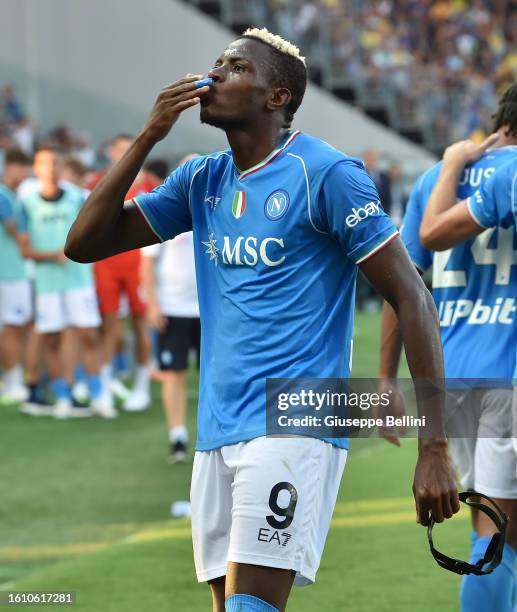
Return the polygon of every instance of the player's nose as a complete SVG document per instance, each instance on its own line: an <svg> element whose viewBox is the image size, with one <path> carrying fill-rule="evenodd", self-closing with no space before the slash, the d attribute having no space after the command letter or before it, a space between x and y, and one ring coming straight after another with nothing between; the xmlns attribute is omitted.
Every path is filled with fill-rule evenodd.
<svg viewBox="0 0 517 612"><path fill-rule="evenodd" d="M223 66L219 67L213 68L207 73L207 77L212 78L214 82L214 84L220 82L224 80L224 71L222 67Z"/></svg>

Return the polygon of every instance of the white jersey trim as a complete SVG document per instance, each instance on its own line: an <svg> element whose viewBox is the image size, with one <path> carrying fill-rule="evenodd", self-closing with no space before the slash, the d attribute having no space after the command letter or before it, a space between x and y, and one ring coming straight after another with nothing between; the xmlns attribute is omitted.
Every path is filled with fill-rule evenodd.
<svg viewBox="0 0 517 612"><path fill-rule="evenodd" d="M138 209L142 215L148 225L157 238L159 239L160 243L164 242L164 238L160 236L156 229L153 226L151 222L147 216L146 215L143 209L136 198L136 197L123 204L129 204L133 203Z"/></svg>
<svg viewBox="0 0 517 612"><path fill-rule="evenodd" d="M359 264L365 261L384 248L390 242L396 237L400 235L398 230L394 230L394 232L387 237L384 241L379 244L370 251L354 263Z"/></svg>
<svg viewBox="0 0 517 612"><path fill-rule="evenodd" d="M312 218L311 211L311 198L309 182L306 166L303 158L299 156L292 153L288 153L288 155L293 157L299 160L302 166L305 177L307 193L308 209L308 214L310 222L313 228L318 232L324 234L328 234L328 232L318 229L314 223Z"/></svg>
<svg viewBox="0 0 517 612"><path fill-rule="evenodd" d="M467 198L467 209L471 217L475 222L477 225L484 229L488 229L491 227L482 223L478 217L476 215L473 210L471 206L472 196L471 196Z"/></svg>

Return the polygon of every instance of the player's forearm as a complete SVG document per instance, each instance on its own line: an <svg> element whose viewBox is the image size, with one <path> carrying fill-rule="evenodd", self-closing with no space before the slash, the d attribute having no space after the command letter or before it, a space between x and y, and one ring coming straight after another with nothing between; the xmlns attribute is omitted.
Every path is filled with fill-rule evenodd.
<svg viewBox="0 0 517 612"><path fill-rule="evenodd" d="M424 215L420 229L420 237L423 245L429 248L433 248L429 245L434 245L434 248L442 235L447 233L448 218L445 214L455 203L458 185L463 167L463 166L457 163L448 164L444 163L440 173L438 181L427 203Z"/></svg>
<svg viewBox="0 0 517 612"><path fill-rule="evenodd" d="M396 314L392 307L385 301L383 307L381 321L380 362L379 371L379 378L384 379L396 379L399 365L402 346L402 336L400 330L399 322Z"/></svg>
<svg viewBox="0 0 517 612"><path fill-rule="evenodd" d="M141 268L140 268L142 284L148 304L151 306L158 307L158 302L156 286L155 261L153 257L149 257L144 255L141 261Z"/></svg>
<svg viewBox="0 0 517 612"><path fill-rule="evenodd" d="M435 442L440 444L445 441L443 419L445 396L443 388L444 378L443 356L437 312L431 295L422 283L421 288L416 288L402 300L397 307L401 332L409 368L414 381L419 415L425 418L426 428L422 432L424 436L422 440L424 447Z"/></svg>
<svg viewBox="0 0 517 612"><path fill-rule="evenodd" d="M25 259L29 259L38 262L58 262L63 251L42 251L34 250L31 248L26 248L22 251L22 255Z"/></svg>
<svg viewBox="0 0 517 612"><path fill-rule="evenodd" d="M11 237L16 239L17 235L17 225L15 220L13 219L7 219L2 222L5 230Z"/></svg>
<svg viewBox="0 0 517 612"><path fill-rule="evenodd" d="M77 261L88 262L105 258L122 249L118 246L124 230L124 216L128 214L123 205L126 195L131 187L145 160L156 142L143 131L137 138L120 161L111 168L91 193L81 210L68 235L65 248L65 252L68 257Z"/></svg>

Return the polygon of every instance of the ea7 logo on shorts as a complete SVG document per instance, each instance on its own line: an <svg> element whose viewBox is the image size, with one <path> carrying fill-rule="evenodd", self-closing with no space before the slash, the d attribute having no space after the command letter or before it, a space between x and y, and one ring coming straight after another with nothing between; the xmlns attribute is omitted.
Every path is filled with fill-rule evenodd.
<svg viewBox="0 0 517 612"><path fill-rule="evenodd" d="M375 202L371 201L363 207L357 209L352 207L352 213L347 216L345 222L348 227L352 228L368 217L373 216L379 215L381 211L381 206L380 201Z"/></svg>
<svg viewBox="0 0 517 612"><path fill-rule="evenodd" d="M259 528L257 539L258 541L268 543L275 542L279 546L286 547L291 538L292 538L292 534L285 532L281 532L267 528L261 527L263 528Z"/></svg>
<svg viewBox="0 0 517 612"><path fill-rule="evenodd" d="M264 209L265 216L272 221L277 220L284 216L287 211L290 202L288 193L284 190L276 190L267 198Z"/></svg>

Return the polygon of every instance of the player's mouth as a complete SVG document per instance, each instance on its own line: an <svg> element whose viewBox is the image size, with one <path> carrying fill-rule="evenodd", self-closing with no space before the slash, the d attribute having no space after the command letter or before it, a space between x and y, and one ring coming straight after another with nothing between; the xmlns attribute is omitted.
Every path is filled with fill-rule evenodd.
<svg viewBox="0 0 517 612"><path fill-rule="evenodd" d="M215 93L213 86L208 92L201 97L201 99L200 103L202 107L205 107L209 105L213 100Z"/></svg>

